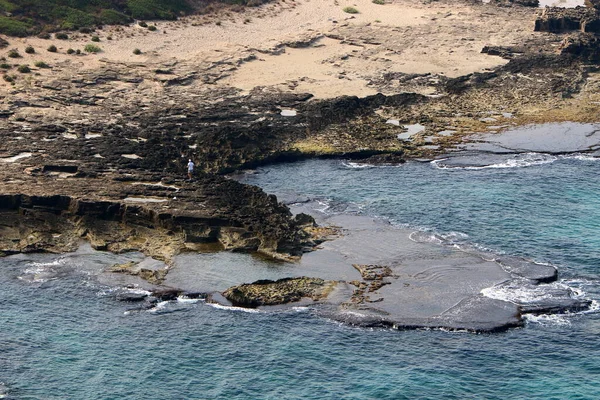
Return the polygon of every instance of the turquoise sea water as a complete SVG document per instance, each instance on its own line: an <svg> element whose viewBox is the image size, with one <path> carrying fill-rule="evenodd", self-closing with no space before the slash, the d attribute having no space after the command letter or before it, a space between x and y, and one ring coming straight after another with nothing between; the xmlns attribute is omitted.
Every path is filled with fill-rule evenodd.
<svg viewBox="0 0 600 400"><path fill-rule="evenodd" d="M21 255L0 259L0 395L12 399L396 399L600 399L600 346L596 343L600 330L600 316L596 313L532 319L524 328L498 334L472 334L459 332L370 330L345 326L323 318L306 308L277 312L249 312L219 308L200 302L183 301L164 303L152 311L127 311L133 306L115 301L113 288L98 282L99 271L114 263L142 257L136 254L118 256L83 249L67 255ZM484 247L496 252L519 255L558 266L561 278L593 299L600 299L600 160L570 157L515 168L443 169L431 163L410 163L397 167L367 167L340 161L316 160L262 168L244 179L284 198L320 199L329 212L354 212L386 218L397 224L432 230L461 245Z"/></svg>

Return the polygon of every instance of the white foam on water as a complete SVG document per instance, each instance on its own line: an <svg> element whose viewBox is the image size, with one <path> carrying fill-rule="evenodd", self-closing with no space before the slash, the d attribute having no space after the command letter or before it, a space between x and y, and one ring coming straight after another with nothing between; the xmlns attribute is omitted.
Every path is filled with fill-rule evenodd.
<svg viewBox="0 0 600 400"><path fill-rule="evenodd" d="M488 165L476 166L445 165L440 164L450 159L446 158L431 161L430 164L439 169L459 169L472 170L493 169L516 168L520 168L539 165L549 164L561 160L574 160L595 162L596 161L600 161L600 157L596 157L580 153L577 153L565 155L553 155L544 153L528 152L530 153L516 154L512 155L512 157L502 162Z"/></svg>
<svg viewBox="0 0 600 400"><path fill-rule="evenodd" d="M50 262L43 263L33 262L29 263L27 268L23 269L23 276L18 276L17 279L33 283L43 283L48 281L56 279L55 275L57 271L54 267L63 266L66 262L63 258Z"/></svg>
<svg viewBox="0 0 600 400"><path fill-rule="evenodd" d="M342 165L347 168L354 169L359 169L372 168L376 167L375 165L366 163L362 163L347 161L342 161Z"/></svg>
<svg viewBox="0 0 600 400"><path fill-rule="evenodd" d="M292 310L299 313L302 312L306 312L310 311L310 308L305 306L294 306L296 307L292 307Z"/></svg>
<svg viewBox="0 0 600 400"><path fill-rule="evenodd" d="M169 301L162 301L157 303L156 304L156 305L146 311L153 313L163 310L169 303Z"/></svg>
<svg viewBox="0 0 600 400"><path fill-rule="evenodd" d="M414 231L408 236L411 241L418 243L427 243L442 244L443 242L442 238L435 234L427 232L419 231Z"/></svg>
<svg viewBox="0 0 600 400"><path fill-rule="evenodd" d="M516 168L520 168L532 166L552 163L559 159L558 157L551 155L539 153L526 153L524 154L515 155L513 158L500 163L483 166L479 167L473 166L464 167L464 169L471 169L475 170L482 169L493 169Z"/></svg>
<svg viewBox="0 0 600 400"><path fill-rule="evenodd" d="M401 167L405 164L395 163L383 163L378 165L360 162L355 162L346 160L341 162L342 166L346 168L353 169L359 169L380 168ZM425 145L421 147L426 147Z"/></svg>
<svg viewBox="0 0 600 400"><path fill-rule="evenodd" d="M525 304L534 303L541 300L553 298L544 285L541 285L529 287L525 286L501 285L498 285L482 289L480 293L486 297L493 299L506 301L517 304Z"/></svg>
<svg viewBox="0 0 600 400"><path fill-rule="evenodd" d="M316 201L319 205L319 207L317 208L315 208L315 210L322 213L326 213L327 210L330 209L331 205L329 201L320 200L316 200Z"/></svg>
<svg viewBox="0 0 600 400"><path fill-rule="evenodd" d="M571 322L567 314L541 314L539 315L529 314L524 315L526 323L534 323L538 324L542 326L570 326Z"/></svg>
<svg viewBox="0 0 600 400"><path fill-rule="evenodd" d="M204 300L198 298L194 298L194 299L182 296L180 296L176 299L178 303L191 304L192 304L204 301Z"/></svg>
<svg viewBox="0 0 600 400"><path fill-rule="evenodd" d="M472 170L495 169L517 168L521 168L538 165L549 164L558 160L562 157L541 153L525 153L523 154L517 154L502 162L493 164L478 166L443 165L442 162L448 160L448 158L430 161L432 162L430 164L439 169L457 169Z"/></svg>
<svg viewBox="0 0 600 400"><path fill-rule="evenodd" d="M261 311L256 309L246 308L241 307L229 306L224 305L215 303L205 303L208 305L214 308L223 310L240 312L253 313L261 313Z"/></svg>
<svg viewBox="0 0 600 400"><path fill-rule="evenodd" d="M573 159L581 161L600 161L600 157L596 157L584 154L575 154L571 155L564 155L559 158L568 159Z"/></svg>

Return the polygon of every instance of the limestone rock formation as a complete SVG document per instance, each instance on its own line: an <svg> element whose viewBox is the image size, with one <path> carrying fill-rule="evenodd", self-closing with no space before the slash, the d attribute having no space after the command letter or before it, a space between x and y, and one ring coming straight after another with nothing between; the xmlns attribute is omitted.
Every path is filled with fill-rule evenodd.
<svg viewBox="0 0 600 400"><path fill-rule="evenodd" d="M286 278L275 281L267 280L262 280L249 284L244 284L232 287L226 290L223 294L233 305L245 307L256 307L260 306L285 304L299 301L303 298L310 298L315 301L325 297L335 284L333 281L326 281L319 278L300 277L298 278Z"/></svg>

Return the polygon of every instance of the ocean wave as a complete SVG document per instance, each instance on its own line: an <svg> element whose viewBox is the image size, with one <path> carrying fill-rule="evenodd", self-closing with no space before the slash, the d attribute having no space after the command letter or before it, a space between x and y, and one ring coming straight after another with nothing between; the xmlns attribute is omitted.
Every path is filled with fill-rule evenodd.
<svg viewBox="0 0 600 400"><path fill-rule="evenodd" d="M364 169L379 168L400 167L404 164L396 163L387 163L373 164L364 162L360 162L344 160L341 163L343 167L351 169Z"/></svg>
<svg viewBox="0 0 600 400"><path fill-rule="evenodd" d="M345 160L346 161L342 161L342 166L352 169L362 169L373 168L377 167L377 166L373 164L365 163L353 162Z"/></svg>
<svg viewBox="0 0 600 400"><path fill-rule="evenodd" d="M261 313L262 311L257 309L245 308L243 307L229 306L216 303L205 303L209 306L218 309L223 310L240 312L253 313Z"/></svg>
<svg viewBox="0 0 600 400"><path fill-rule="evenodd" d="M66 261L63 257L50 262L32 262L28 263L26 268L22 271L23 275L17 277L18 279L32 283L43 283L52 280L57 279L61 272L59 267L66 265Z"/></svg>
<svg viewBox="0 0 600 400"><path fill-rule="evenodd" d="M547 304L552 305L553 301L560 303L562 301L576 301L580 300L587 301L591 301L591 305L584 310L576 311L565 309L565 312L539 313L525 313L524 317L526 321L543 325L571 325L570 320L573 316L598 312L600 307L599 302L595 299L590 299L587 292L581 286L582 280L563 280L546 284L535 284L525 279L520 280L511 280L495 286L481 290L481 294L489 298L510 302L514 304L526 307ZM586 284L592 284L592 283L586 280Z"/></svg>
<svg viewBox="0 0 600 400"><path fill-rule="evenodd" d="M570 316L566 314L543 314L537 315L531 314L527 314L523 316L527 324L528 323L533 323L538 324L542 326L571 326Z"/></svg>
<svg viewBox="0 0 600 400"><path fill-rule="evenodd" d="M453 160L453 158L446 158L437 160L433 160L430 164L439 169L443 169L452 170L452 169L467 170L499 169L518 168L522 168L553 163L560 160L600 161L600 157L596 157L585 154L578 153L563 155L554 155L545 153L529 152L530 153L513 154L509 154L504 157L511 157L495 163L478 165L462 165L458 164L444 163L449 160ZM477 156L472 156L473 164L477 164ZM496 156L501 157L501 155Z"/></svg>

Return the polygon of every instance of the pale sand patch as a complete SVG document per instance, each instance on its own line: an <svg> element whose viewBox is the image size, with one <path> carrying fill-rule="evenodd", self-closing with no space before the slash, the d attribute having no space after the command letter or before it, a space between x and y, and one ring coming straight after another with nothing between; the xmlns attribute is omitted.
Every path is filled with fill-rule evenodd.
<svg viewBox="0 0 600 400"><path fill-rule="evenodd" d="M65 54L68 48L83 49L92 36L74 33L68 41L33 38L9 38L10 47L0 52L4 56L10 48L18 48L24 58L8 61L17 64L30 64L42 60L51 65L53 70L37 69L33 71L43 78L65 73L93 69L105 64L102 60L147 66L179 62L179 67L194 71L201 70L200 66L224 59L233 64L252 53L258 58L233 68L217 85L229 85L248 91L257 86L276 86L284 90L310 92L321 98L338 96L343 94L362 96L378 92L369 81L389 72L444 74L448 76L457 76L493 68L506 63L503 59L480 53L483 45L507 45L534 34L527 25L532 19L523 19L528 11L503 9L492 6L454 2L442 0L426 4L416 0L391 0L390 4L378 5L368 0L292 0L248 9L242 13L223 12L218 15L189 17L178 21L153 21L158 31L152 32L137 25L125 27L108 27L96 33L101 39L102 53L76 56ZM324 35L339 39L322 38L315 46L307 48L286 48L284 54L276 55L263 53L279 44ZM24 48L30 44L36 48L37 54L24 54ZM351 15L342 11L347 6L355 7L360 13ZM52 43L58 47L58 53L51 53L46 50ZM142 51L141 55L132 54L136 47ZM499 18L507 22L498 24Z"/></svg>

